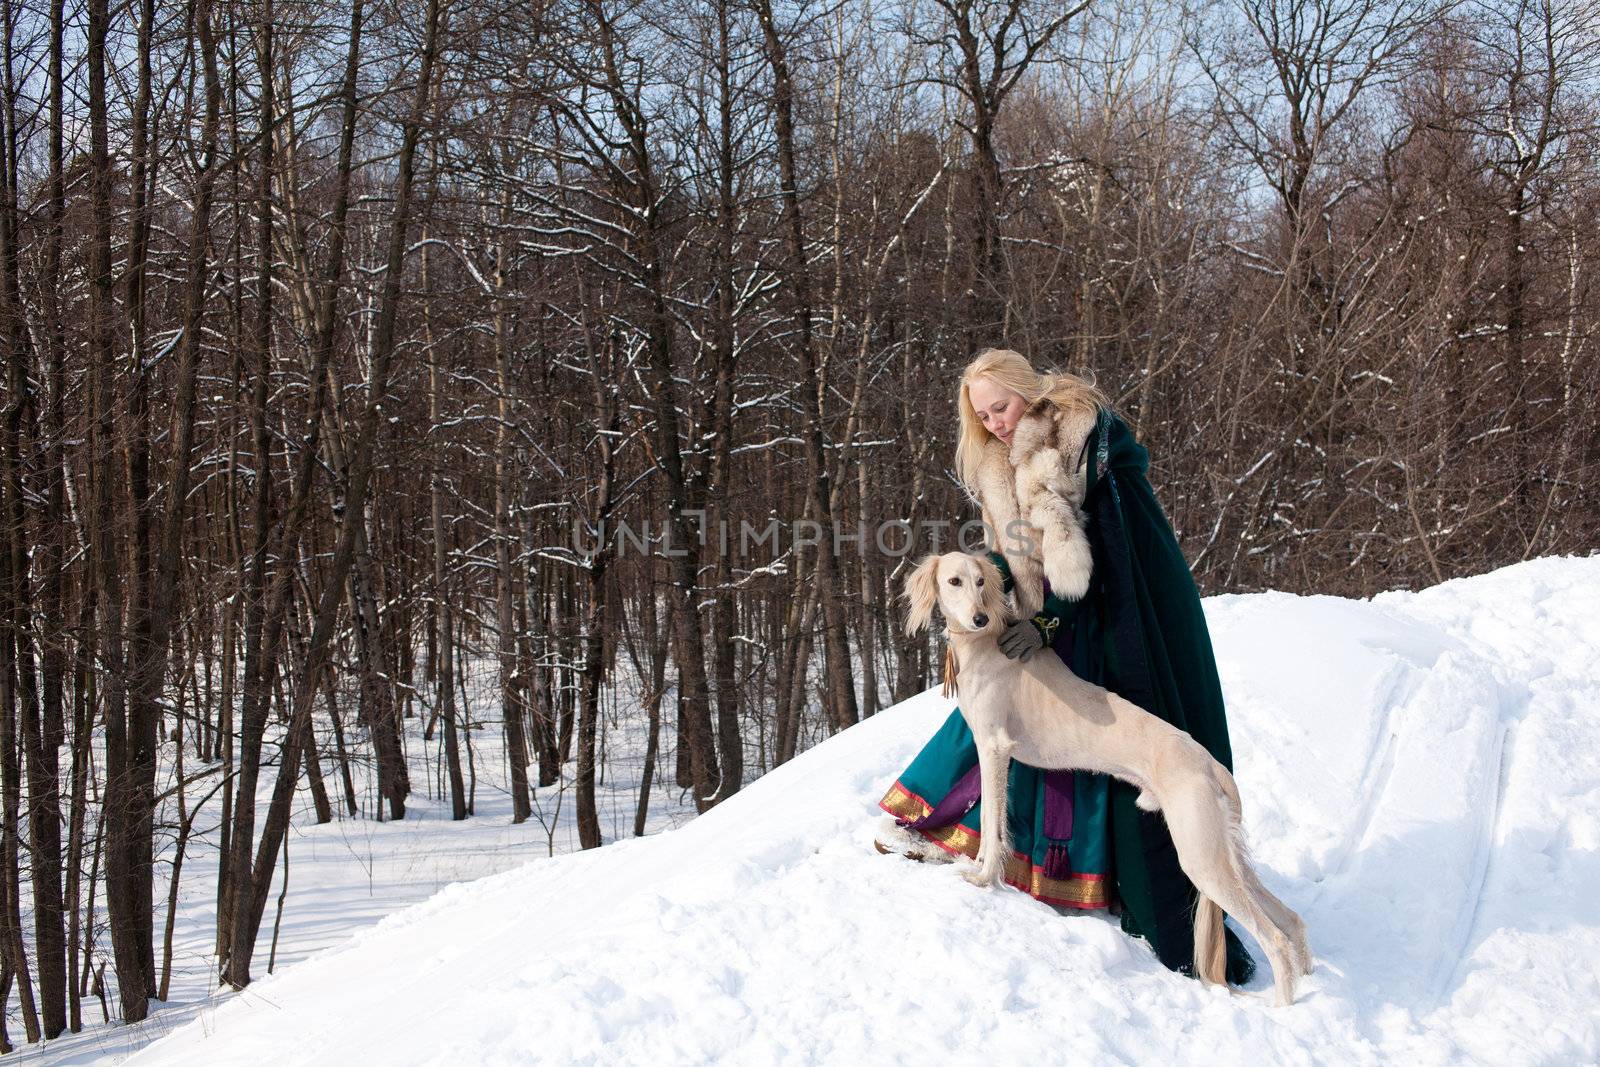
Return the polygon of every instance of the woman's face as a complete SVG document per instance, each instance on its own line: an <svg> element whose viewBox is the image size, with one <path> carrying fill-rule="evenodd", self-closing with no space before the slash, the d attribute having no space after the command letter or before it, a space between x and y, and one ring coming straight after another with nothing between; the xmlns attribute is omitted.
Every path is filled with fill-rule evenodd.
<svg viewBox="0 0 1600 1067"><path fill-rule="evenodd" d="M1018 422L1026 409L1026 402L1021 395L986 378L980 377L968 384L968 397L978 418L988 431L1003 442L1008 444Z"/></svg>

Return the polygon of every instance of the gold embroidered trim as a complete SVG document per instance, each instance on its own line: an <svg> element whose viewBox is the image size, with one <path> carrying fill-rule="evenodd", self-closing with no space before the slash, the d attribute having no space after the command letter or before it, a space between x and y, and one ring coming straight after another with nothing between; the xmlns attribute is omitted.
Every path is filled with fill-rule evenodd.
<svg viewBox="0 0 1600 1067"><path fill-rule="evenodd" d="M1108 900L1104 874L1074 874L1069 880L1044 877L1042 868L1033 865L1028 857L1014 853L1007 858L1003 877L1006 883L1046 903L1089 909L1107 907ZM958 822L950 826L932 830L915 831L945 851L976 860L981 835ZM932 806L896 781L880 802L880 808L900 819L918 819L931 812Z"/></svg>

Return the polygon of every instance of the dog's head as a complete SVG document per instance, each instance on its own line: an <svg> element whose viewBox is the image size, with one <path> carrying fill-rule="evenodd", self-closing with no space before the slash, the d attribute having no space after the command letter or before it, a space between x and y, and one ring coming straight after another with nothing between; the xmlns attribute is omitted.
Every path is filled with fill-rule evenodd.
<svg viewBox="0 0 1600 1067"><path fill-rule="evenodd" d="M1011 611L1004 594L1001 573L989 559L962 552L950 552L942 555L928 555L922 558L904 582L904 597L908 604L906 632L913 635L929 626L935 606L940 610L950 631L960 633L997 632L1010 621Z"/></svg>

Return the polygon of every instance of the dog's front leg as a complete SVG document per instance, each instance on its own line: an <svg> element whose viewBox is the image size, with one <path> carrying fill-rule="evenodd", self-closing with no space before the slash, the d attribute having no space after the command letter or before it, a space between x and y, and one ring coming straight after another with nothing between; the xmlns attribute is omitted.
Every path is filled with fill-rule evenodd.
<svg viewBox="0 0 1600 1067"><path fill-rule="evenodd" d="M980 840L977 869L964 872L964 876L974 885L993 886L1001 881L1009 848L1007 819L1009 766L1010 762L1009 746L997 741L990 740L978 745L981 785Z"/></svg>

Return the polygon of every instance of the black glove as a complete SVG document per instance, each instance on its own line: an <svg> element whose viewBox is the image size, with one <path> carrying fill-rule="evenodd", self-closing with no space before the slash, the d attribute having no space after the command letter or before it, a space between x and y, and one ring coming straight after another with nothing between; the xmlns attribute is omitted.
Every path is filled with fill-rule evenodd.
<svg viewBox="0 0 1600 1067"><path fill-rule="evenodd" d="M1029 619L1011 623L999 638L999 647L1008 658L1027 662L1033 653L1044 645L1044 637L1040 627L1036 626L1033 620Z"/></svg>

